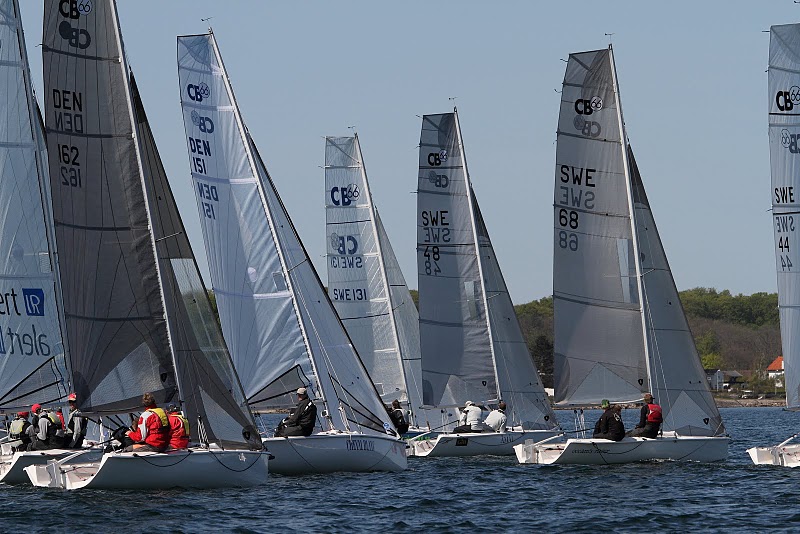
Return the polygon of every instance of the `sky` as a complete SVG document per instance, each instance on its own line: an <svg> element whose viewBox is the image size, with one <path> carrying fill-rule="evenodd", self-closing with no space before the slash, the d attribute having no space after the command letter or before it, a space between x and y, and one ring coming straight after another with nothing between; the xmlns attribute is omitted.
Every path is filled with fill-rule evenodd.
<svg viewBox="0 0 800 534"><path fill-rule="evenodd" d="M324 136L359 134L372 193L410 288L416 288L416 185L421 114L448 112L457 104L471 179L513 301L518 304L552 295L553 197L555 174L555 143L560 87L569 53L604 48L613 42L626 127L678 289L713 287L743 294L777 290L771 221L766 76L770 25L796 22L800 16L800 5L789 0L551 1L406 0L393 2L372 1L118 0L123 39L169 178L206 283L211 286L188 163L177 81L176 35L204 32L212 24L242 113L299 233L323 281L327 279L325 259ZM20 0L30 63L37 92L42 95L41 0Z"/></svg>

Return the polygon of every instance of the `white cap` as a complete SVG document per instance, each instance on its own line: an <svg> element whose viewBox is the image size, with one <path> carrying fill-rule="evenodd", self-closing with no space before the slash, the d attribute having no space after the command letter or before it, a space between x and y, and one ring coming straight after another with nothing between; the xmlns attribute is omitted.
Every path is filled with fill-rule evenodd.
<svg viewBox="0 0 800 534"><path fill-rule="evenodd" d="M306 393L306 388L302 387L301 387L297 389L296 393L299 395L305 395Z"/></svg>
<svg viewBox="0 0 800 534"><path fill-rule="evenodd" d="M473 406L474 404L474 402L470 401L466 401L465 403L465 407Z"/></svg>

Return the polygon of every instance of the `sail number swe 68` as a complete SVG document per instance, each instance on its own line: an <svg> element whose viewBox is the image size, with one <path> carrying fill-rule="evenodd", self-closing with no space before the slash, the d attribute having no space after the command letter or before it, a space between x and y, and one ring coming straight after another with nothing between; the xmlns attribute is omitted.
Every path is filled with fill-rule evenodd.
<svg viewBox="0 0 800 534"><path fill-rule="evenodd" d="M572 251L577 251L579 247L578 233L573 231L578 231L580 224L580 209L592 210L595 206L595 192L584 190L583 187L594 188L596 184L594 182L596 169L578 167L561 164L559 177L562 184L558 189L556 199L557 204L556 215L558 224L557 229L557 241L560 248Z"/></svg>

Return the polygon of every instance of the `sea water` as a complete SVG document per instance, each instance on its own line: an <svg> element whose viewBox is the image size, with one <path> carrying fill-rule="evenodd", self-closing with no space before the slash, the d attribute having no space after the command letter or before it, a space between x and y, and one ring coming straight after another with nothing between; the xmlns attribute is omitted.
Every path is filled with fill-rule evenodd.
<svg viewBox="0 0 800 534"><path fill-rule="evenodd" d="M282 531L311 532L407 531L522 532L599 532L694 531L715 532L800 531L800 469L754 466L744 450L752 446L777 444L800 429L800 415L775 408L730 408L720 410L732 439L727 462L708 464L665 462L604 466L551 466L519 465L514 457L410 458L408 471L400 473L346 473L289 477L271 474L268 483L260 488L195 491L67 491L0 485L0 529L4 532L124 532L259 532ZM556 412L565 430L574 429L572 411ZM638 419L638 410L625 410L626 428L631 428ZM599 410L586 412L586 424L592 426L600 414Z"/></svg>

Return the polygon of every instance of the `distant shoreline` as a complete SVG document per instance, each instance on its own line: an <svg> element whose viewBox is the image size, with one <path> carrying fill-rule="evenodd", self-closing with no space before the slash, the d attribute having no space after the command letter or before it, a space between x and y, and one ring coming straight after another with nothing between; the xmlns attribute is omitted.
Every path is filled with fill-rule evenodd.
<svg viewBox="0 0 800 534"><path fill-rule="evenodd" d="M761 399L738 399L723 397L718 398L714 398L717 407L722 408L779 407L785 407L785 399L781 398ZM556 410L570 411L575 409L590 410L601 409L596 405L589 405L587 406L572 406L568 407L556 406L552 406ZM641 407L641 404L630 404L622 406L626 409L637 409Z"/></svg>

